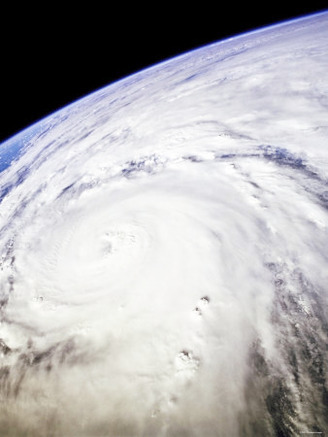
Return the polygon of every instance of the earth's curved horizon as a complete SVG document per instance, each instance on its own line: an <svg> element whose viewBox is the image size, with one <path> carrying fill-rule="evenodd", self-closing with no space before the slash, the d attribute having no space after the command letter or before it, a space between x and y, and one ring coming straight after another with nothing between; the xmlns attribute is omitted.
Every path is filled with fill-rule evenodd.
<svg viewBox="0 0 328 437"><path fill-rule="evenodd" d="M0 146L0 356L0 435L7 437L158 437L293 436L328 433L328 16L328 11L259 29L196 49L117 81L65 107L10 138Z"/></svg>

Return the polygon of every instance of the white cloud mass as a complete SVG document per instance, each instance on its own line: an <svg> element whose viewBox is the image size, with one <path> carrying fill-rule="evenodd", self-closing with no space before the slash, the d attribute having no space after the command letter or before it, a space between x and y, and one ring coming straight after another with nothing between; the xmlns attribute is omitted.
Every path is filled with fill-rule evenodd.
<svg viewBox="0 0 328 437"><path fill-rule="evenodd" d="M57 112L0 146L6 153L12 149L21 151L0 175L0 308L0 435L8 437L143 437L299 436L303 432L327 432L328 428L328 309L328 151L328 13L324 13L232 38L194 51L119 81Z"/></svg>

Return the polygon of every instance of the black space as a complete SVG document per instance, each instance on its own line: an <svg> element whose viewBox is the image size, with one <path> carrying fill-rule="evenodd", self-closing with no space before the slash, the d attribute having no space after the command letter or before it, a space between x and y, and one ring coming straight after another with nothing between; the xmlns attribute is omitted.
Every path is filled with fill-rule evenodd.
<svg viewBox="0 0 328 437"><path fill-rule="evenodd" d="M29 5L25 10L16 3L11 9L2 10L1 51L1 102L2 116L0 142L54 111L79 98L116 80L176 55L224 38L281 21L298 17L328 9L328 2L313 1L308 4L279 5L267 2L261 6L232 2L222 8L219 3L190 2L184 7L178 4L158 3L145 6L139 4L122 2L121 6L103 3L103 6L90 2L83 7L79 5L74 10L60 4L33 7Z"/></svg>

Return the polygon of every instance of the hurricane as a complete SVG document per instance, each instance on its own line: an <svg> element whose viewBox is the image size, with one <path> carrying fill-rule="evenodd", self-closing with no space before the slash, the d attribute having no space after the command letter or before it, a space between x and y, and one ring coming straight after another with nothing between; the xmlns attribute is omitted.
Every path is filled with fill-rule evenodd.
<svg viewBox="0 0 328 437"><path fill-rule="evenodd" d="M107 86L59 110L3 143L0 148L0 434L7 437L191 437L327 435L328 427L328 123L328 12L324 12L271 26L211 44L156 65Z"/></svg>

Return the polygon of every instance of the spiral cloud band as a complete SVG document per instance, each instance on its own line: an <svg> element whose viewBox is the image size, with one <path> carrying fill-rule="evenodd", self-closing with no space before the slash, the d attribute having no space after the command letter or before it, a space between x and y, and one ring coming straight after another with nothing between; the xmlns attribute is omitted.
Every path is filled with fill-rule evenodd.
<svg viewBox="0 0 328 437"><path fill-rule="evenodd" d="M196 50L117 82L57 112L2 145L0 184L0 246L1 252L0 299L0 435L61 437L148 436L294 436L310 432L328 433L328 309L328 149L328 14L324 13L250 33Z"/></svg>

